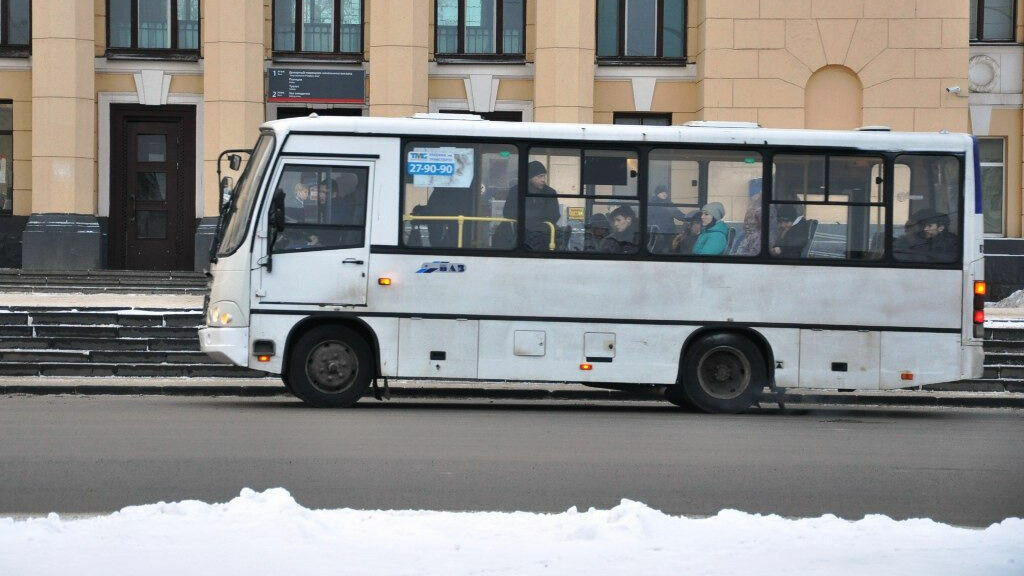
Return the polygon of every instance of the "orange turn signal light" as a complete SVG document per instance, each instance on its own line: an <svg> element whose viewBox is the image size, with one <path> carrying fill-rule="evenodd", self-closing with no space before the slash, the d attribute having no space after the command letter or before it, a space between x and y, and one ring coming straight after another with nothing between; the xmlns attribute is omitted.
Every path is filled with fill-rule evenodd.
<svg viewBox="0 0 1024 576"><path fill-rule="evenodd" d="M974 284L974 294L979 295L987 295L987 283L983 281L976 281Z"/></svg>
<svg viewBox="0 0 1024 576"><path fill-rule="evenodd" d="M985 321L985 315L984 310L975 310L973 318L975 324L983 324Z"/></svg>
<svg viewBox="0 0 1024 576"><path fill-rule="evenodd" d="M911 372L905 372L901 373L901 380L907 381L911 381L914 380L914 374Z"/></svg>
<svg viewBox="0 0 1024 576"><path fill-rule="evenodd" d="M591 371L593 368L592 364L588 363L582 363L584 364L580 364L580 370L585 371Z"/></svg>
<svg viewBox="0 0 1024 576"><path fill-rule="evenodd" d="M389 286L393 283L391 278L384 277L380 277L378 280L378 284L382 286Z"/></svg>
<svg viewBox="0 0 1024 576"><path fill-rule="evenodd" d="M262 363L265 363L270 362L271 356L267 355L257 355L257 360Z"/></svg>

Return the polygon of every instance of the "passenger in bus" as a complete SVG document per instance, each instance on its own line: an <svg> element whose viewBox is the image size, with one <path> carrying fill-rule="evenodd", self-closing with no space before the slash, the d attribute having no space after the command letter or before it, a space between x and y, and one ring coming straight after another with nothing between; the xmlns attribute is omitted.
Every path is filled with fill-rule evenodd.
<svg viewBox="0 0 1024 576"><path fill-rule="evenodd" d="M672 252L682 254L692 254L694 247L701 232L701 211L695 210L684 216L682 230L672 239Z"/></svg>
<svg viewBox="0 0 1024 576"><path fill-rule="evenodd" d="M675 220L681 221L685 218L686 214L681 210L672 205L668 188L665 184L660 184L655 187L654 193L649 202L648 215L648 223L652 228L652 233L674 235L676 231Z"/></svg>
<svg viewBox="0 0 1024 576"><path fill-rule="evenodd" d="M603 241L608 237L611 227L606 216L600 213L596 213L591 218L585 234L584 246L584 250L588 252L595 252L600 251Z"/></svg>
<svg viewBox="0 0 1024 576"><path fill-rule="evenodd" d="M927 260L927 241L923 236L920 226L920 218L925 214L926 210L919 210L910 215L904 226L904 234L893 241L893 252L896 259L900 261L909 262L921 262Z"/></svg>
<svg viewBox="0 0 1024 576"><path fill-rule="evenodd" d="M630 254L637 252L638 242L638 228L636 224L636 216L634 211L629 205L620 205L610 213L611 219L612 233L601 242L601 251L616 254Z"/></svg>
<svg viewBox="0 0 1024 576"><path fill-rule="evenodd" d="M796 207L791 205L781 205L776 208L776 216L778 224L777 241L770 251L773 256L785 258L801 258L809 241L810 229L810 224L798 211Z"/></svg>
<svg viewBox="0 0 1024 576"><path fill-rule="evenodd" d="M728 245L729 228L723 221L725 210L723 204L716 202L712 202L703 207L701 213L701 220L702 230L693 249L693 254L706 255L721 255L726 252Z"/></svg>
<svg viewBox="0 0 1024 576"><path fill-rule="evenodd" d="M760 254L761 248L761 211L759 206L757 210L748 210L744 220L743 235L739 242L732 249L731 254L739 256L754 256Z"/></svg>
<svg viewBox="0 0 1024 576"><path fill-rule="evenodd" d="M547 169L540 161L533 160L528 164L528 184L527 197L525 201L525 220L526 236L523 241L527 249L535 251L549 251L552 239L552 226L556 226L560 216L560 206L556 197L557 193L554 189L547 185Z"/></svg>
<svg viewBox="0 0 1024 576"><path fill-rule="evenodd" d="M330 182L331 192L329 197L322 195L322 203L326 203L324 218L325 222L336 225L356 226L361 225L365 211L365 202L359 192L359 179L356 174L349 172L344 172Z"/></svg>
<svg viewBox="0 0 1024 576"><path fill-rule="evenodd" d="M949 223L949 218L947 214L939 213L928 208L920 218L921 233L926 242L928 261L937 262L951 262L956 258L959 242L957 237L948 231Z"/></svg>

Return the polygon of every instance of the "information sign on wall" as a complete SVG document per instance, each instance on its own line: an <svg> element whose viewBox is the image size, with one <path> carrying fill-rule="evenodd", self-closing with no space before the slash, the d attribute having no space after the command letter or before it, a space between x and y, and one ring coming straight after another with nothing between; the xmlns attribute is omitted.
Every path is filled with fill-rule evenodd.
<svg viewBox="0 0 1024 576"><path fill-rule="evenodd" d="M268 73L268 102L325 103L364 104L365 99L365 72L361 70L321 70L278 68L271 68Z"/></svg>

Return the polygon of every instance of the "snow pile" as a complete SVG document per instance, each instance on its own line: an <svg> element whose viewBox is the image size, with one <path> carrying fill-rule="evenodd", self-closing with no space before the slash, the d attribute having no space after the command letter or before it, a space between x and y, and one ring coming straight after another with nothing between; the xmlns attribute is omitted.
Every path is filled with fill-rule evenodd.
<svg viewBox="0 0 1024 576"><path fill-rule="evenodd" d="M1007 297L995 303L988 303L986 306L994 308L1024 308L1024 289L1016 291Z"/></svg>
<svg viewBox="0 0 1024 576"><path fill-rule="evenodd" d="M1024 520L1011 518L982 530L957 528L927 520L896 521L880 515L852 522L831 516L794 520L727 510L707 519L672 517L627 499L614 509L578 512L573 508L562 514L506 513L462 513L411 511L308 510L297 504L287 491L275 488L259 494L247 489L229 503L212 505L196 501L130 507L109 516L64 521L56 515L28 520L0 519L0 575L137 574L143 575L384 574L644 574L786 574L1024 574Z"/></svg>

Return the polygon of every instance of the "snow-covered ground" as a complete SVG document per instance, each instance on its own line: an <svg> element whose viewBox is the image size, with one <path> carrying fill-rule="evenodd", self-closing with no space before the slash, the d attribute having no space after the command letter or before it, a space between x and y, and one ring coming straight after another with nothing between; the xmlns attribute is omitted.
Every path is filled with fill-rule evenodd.
<svg viewBox="0 0 1024 576"><path fill-rule="evenodd" d="M725 510L713 517L697 519L669 516L639 503L625 500L612 510L569 511L560 514L403 511L310 510L301 506L282 488L259 493L247 490L227 504L208 504L197 501L130 507L108 516L65 520L53 514L45 518L20 519L0 518L0 575L169 575L354 574L379 575L630 574L655 575L774 574L787 575L865 574L876 575L941 574L1024 575L1024 519L1009 519L981 530L953 527L925 519L896 521L884 516L869 516L853 522L830 516L807 519L789 519Z"/></svg>

